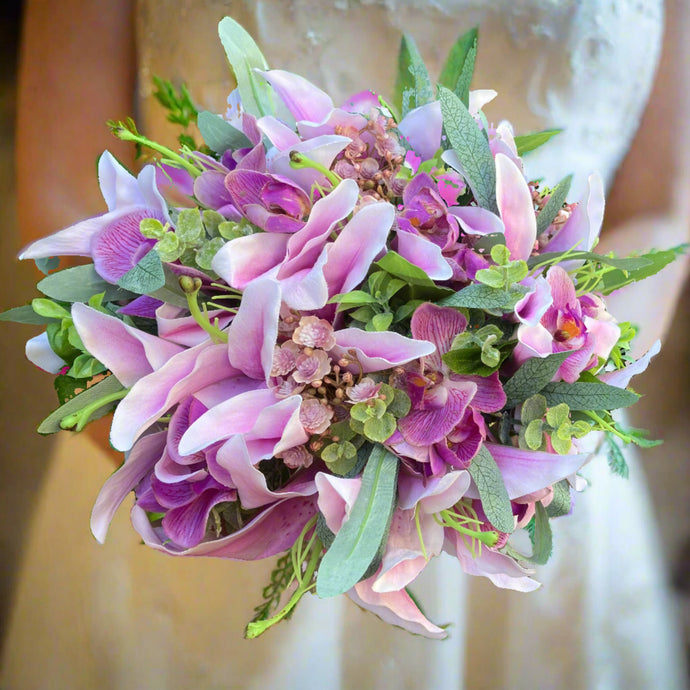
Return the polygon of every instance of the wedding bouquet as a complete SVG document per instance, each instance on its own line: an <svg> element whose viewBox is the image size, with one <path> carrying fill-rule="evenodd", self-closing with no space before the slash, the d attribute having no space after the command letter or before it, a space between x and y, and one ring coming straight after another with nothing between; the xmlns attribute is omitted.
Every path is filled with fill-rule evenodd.
<svg viewBox="0 0 690 690"><path fill-rule="evenodd" d="M436 89L411 38L403 38L393 99L364 90L337 107L326 93L296 74L269 68L254 41L237 23L226 17L218 30L238 84L223 115L197 111L187 90L158 79L158 98L184 130L176 151L140 135L133 121L109 123L115 135L156 156L135 178L106 150L97 168L107 212L30 244L20 257L34 259L46 275L37 285L44 296L4 313L2 319L46 325L43 333L27 343L27 357L55 377L60 406L39 426L40 433L83 429L87 422L114 411L110 441L126 460L104 484L93 509L91 529L101 543L117 507L133 492L132 524L147 545L169 554L250 560L278 556L277 566L245 634L254 637L290 614L305 592L328 598L344 593L388 622L433 639L447 634L422 614L408 588L432 558L446 551L467 574L487 576L495 585L527 592L537 587L532 566L546 563L551 551L551 519L570 514L583 481L577 474L596 448L606 443L613 472L627 473L619 443L654 444L639 430L621 428L611 412L637 401L629 380L646 368L658 345L636 362L629 353L635 328L609 314L602 296L659 271L681 248L624 258L594 253L604 209L602 181L592 174L584 198L569 204L570 176L551 189L525 178L521 156L547 141L557 130L515 137L508 122L492 125L481 110L496 92L470 90L478 34L471 30L454 44ZM58 271L58 256L88 256L92 263ZM529 532L533 548L524 554L512 538L518 529Z"/></svg>

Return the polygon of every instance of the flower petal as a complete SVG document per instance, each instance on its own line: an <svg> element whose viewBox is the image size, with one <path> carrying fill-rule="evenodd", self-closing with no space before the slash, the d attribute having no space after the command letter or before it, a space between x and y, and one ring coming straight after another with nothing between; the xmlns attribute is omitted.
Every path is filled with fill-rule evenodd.
<svg viewBox="0 0 690 690"><path fill-rule="evenodd" d="M398 126L399 132L415 152L420 155L423 161L432 159L441 145L442 123L440 101L434 101L409 112L401 121Z"/></svg>
<svg viewBox="0 0 690 690"><path fill-rule="evenodd" d="M32 338L27 341L25 347L25 355L30 362L44 371L52 374L56 374L68 364L53 351L50 346L48 337L46 331Z"/></svg>

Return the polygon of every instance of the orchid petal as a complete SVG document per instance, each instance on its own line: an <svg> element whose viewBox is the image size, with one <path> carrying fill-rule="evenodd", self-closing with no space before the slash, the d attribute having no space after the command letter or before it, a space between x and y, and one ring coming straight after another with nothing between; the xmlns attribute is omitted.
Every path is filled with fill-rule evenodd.
<svg viewBox="0 0 690 690"><path fill-rule="evenodd" d="M246 288L238 311L227 330L228 340L228 354L231 365L238 368L251 378L258 379L268 379L272 365L273 351L276 342L281 298L280 287L275 281L268 279L262 279L251 282Z"/></svg>
<svg viewBox="0 0 690 690"><path fill-rule="evenodd" d="M274 69L266 71L257 70L271 85L293 116L296 121L305 120L312 122L320 122L326 118L333 108L333 103L329 95L301 76L287 71Z"/></svg>
<svg viewBox="0 0 690 690"><path fill-rule="evenodd" d="M437 513L454 505L464 496L470 484L470 476L468 472L463 470L449 472L441 477L432 477L423 481L416 477L400 475L398 488L399 494L398 507L402 510L414 509L419 502L421 512L429 514Z"/></svg>
<svg viewBox="0 0 690 690"><path fill-rule="evenodd" d="M531 286L532 290L516 304L514 311L516 315L522 324L533 327L537 325L546 311L553 303L553 299L550 287L548 281L541 275L536 278Z"/></svg>
<svg viewBox="0 0 690 690"><path fill-rule="evenodd" d="M425 161L432 159L441 145L442 123L441 107L439 101L434 101L412 110L402 119L398 126L399 132L417 154Z"/></svg>
<svg viewBox="0 0 690 690"><path fill-rule="evenodd" d="M415 233L398 231L396 235L397 241L396 252L411 263L421 268L433 280L447 280L452 278L453 272L451 266L445 258L440 247Z"/></svg>
<svg viewBox="0 0 690 690"><path fill-rule="evenodd" d="M469 99L468 110L473 117L476 117L483 108L497 96L497 92L492 89L478 89L469 91Z"/></svg>
<svg viewBox="0 0 690 690"><path fill-rule="evenodd" d="M320 472L315 475L315 480L318 496L318 507L324 518L329 529L334 533L338 532L353 506L361 487L361 477L346 478Z"/></svg>
<svg viewBox="0 0 690 690"><path fill-rule="evenodd" d="M127 325L121 320L80 303L75 303L72 307L72 316L75 327L87 351L108 368L125 387L130 387L141 378L164 365L169 359L184 349L180 346Z"/></svg>
<svg viewBox="0 0 690 690"><path fill-rule="evenodd" d="M188 347L192 347L201 343L208 339L208 334L191 315L181 316L182 310L169 304L165 303L156 310L155 315L159 337L174 343ZM234 316L224 310L212 310L207 312L210 323L216 323L221 330L227 326Z"/></svg>
<svg viewBox="0 0 690 690"><path fill-rule="evenodd" d="M25 355L30 362L47 373L56 374L62 370L67 364L64 360L55 353L50 346L48 337L46 331L32 338L27 341L25 347Z"/></svg>
<svg viewBox="0 0 690 690"><path fill-rule="evenodd" d="M661 343L658 339L647 352L647 353L633 363L620 370L608 372L599 375L599 379L603 382L620 388L626 388L629 384L632 377L642 373L647 369L652 358L659 353L661 347Z"/></svg>
<svg viewBox="0 0 690 690"><path fill-rule="evenodd" d="M289 127L275 117L267 115L259 119L257 123L260 130L271 142L277 149L281 151L292 148L301 141L298 135Z"/></svg>
<svg viewBox="0 0 690 690"><path fill-rule="evenodd" d="M121 467L106 480L97 497L92 511L90 524L92 533L98 542L104 543L108 528L116 511L129 493L134 489L160 458L164 450L166 441L166 431L161 431L142 438L137 442Z"/></svg>
<svg viewBox="0 0 690 690"><path fill-rule="evenodd" d="M505 227L506 244L513 260L527 260L531 254L535 244L537 231L533 200L529 187L521 171L511 159L500 153L495 157L496 167L496 200L500 215Z"/></svg>
<svg viewBox="0 0 690 690"><path fill-rule="evenodd" d="M468 206L462 207L454 206L449 209L449 213L457 218L461 227L467 234L474 235L483 235L496 233L505 234L505 226L503 222L497 215L486 209L479 207Z"/></svg>
<svg viewBox="0 0 690 690"><path fill-rule="evenodd" d="M436 351L434 344L423 340L415 340L393 332L368 332L353 327L335 332L336 345L331 351L333 359L339 359L346 355L349 349L354 349L365 373L379 371L392 368L431 354Z"/></svg>
<svg viewBox="0 0 690 690"><path fill-rule="evenodd" d="M441 356L450 351L453 341L457 335L464 332L467 326L467 320L465 316L455 309L446 307L440 307L428 302L419 306L412 315L411 324L411 332L414 339L429 341L435 345L436 351L429 359L430 367L439 372L442 368Z"/></svg>

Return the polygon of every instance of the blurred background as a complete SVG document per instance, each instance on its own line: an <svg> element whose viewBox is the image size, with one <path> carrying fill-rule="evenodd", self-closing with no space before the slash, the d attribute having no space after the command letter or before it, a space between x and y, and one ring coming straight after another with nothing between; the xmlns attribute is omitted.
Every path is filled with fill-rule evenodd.
<svg viewBox="0 0 690 690"><path fill-rule="evenodd" d="M689 456L690 435L688 386L690 382L690 291L687 285L669 338L648 371L635 380L635 388L645 396L634 410L633 424L649 429L654 438L664 438L664 445L644 452L643 460L662 538L658 555L667 561L677 607L682 617L686 647L690 651L690 470ZM41 489L51 458L52 439L38 436L35 432L36 425L56 405L50 378L30 365L23 357L24 341L37 333L33 327L2 323L0 340L0 643L12 612L13 592L21 572L22 550L32 520L32 507ZM15 258L20 245L15 208L13 143L17 57L21 27L22 2L5 0L0 19L0 205L0 311L24 303L33 298L37 274L32 264L21 265ZM36 165L53 165L47 150L45 158ZM36 189L36 203L41 203L41 189ZM64 496L65 505L69 506L70 496ZM46 228L47 233L59 228Z"/></svg>

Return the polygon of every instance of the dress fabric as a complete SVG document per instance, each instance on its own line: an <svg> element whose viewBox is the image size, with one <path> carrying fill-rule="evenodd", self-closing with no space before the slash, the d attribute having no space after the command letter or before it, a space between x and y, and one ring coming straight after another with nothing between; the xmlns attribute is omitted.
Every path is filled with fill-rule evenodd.
<svg viewBox="0 0 690 690"><path fill-rule="evenodd" d="M68 436L60 441L36 512L4 655L3 687L12 688L325 688L332 690L355 688L679 688L683 686L678 634L670 610L654 523L639 464L630 456L631 480L611 476L603 457L596 454L583 471L591 486L577 498L574 515L554 521L554 557L536 576L545 586L530 595L507 591L466 575L450 556L437 559L413 588L432 621L451 624L449 639L439 644L388 626L342 597L325 601L306 596L290 622L249 643L240 635L271 569L273 561L249 563L167 557L141 545L122 507L102 547L88 533L88 518L94 498L112 468L86 437ZM137 11L139 126L149 136L173 142L175 134L152 97L151 77L155 74L187 83L200 106L221 113L232 83L215 30L221 16L232 15L258 40L271 66L299 72L339 99L368 87L389 94L401 31L412 33L433 75L437 74L455 37L479 23L481 39L474 88L494 88L500 93L487 115L510 119L518 133L558 126L566 131L526 160L529 170L553 182L574 171L573 198L582 190L589 172L599 169L608 183L630 144L650 90L662 36L662 7L659 1L454 0L422 2L396 0L225 2L218 0L140 0Z"/></svg>

